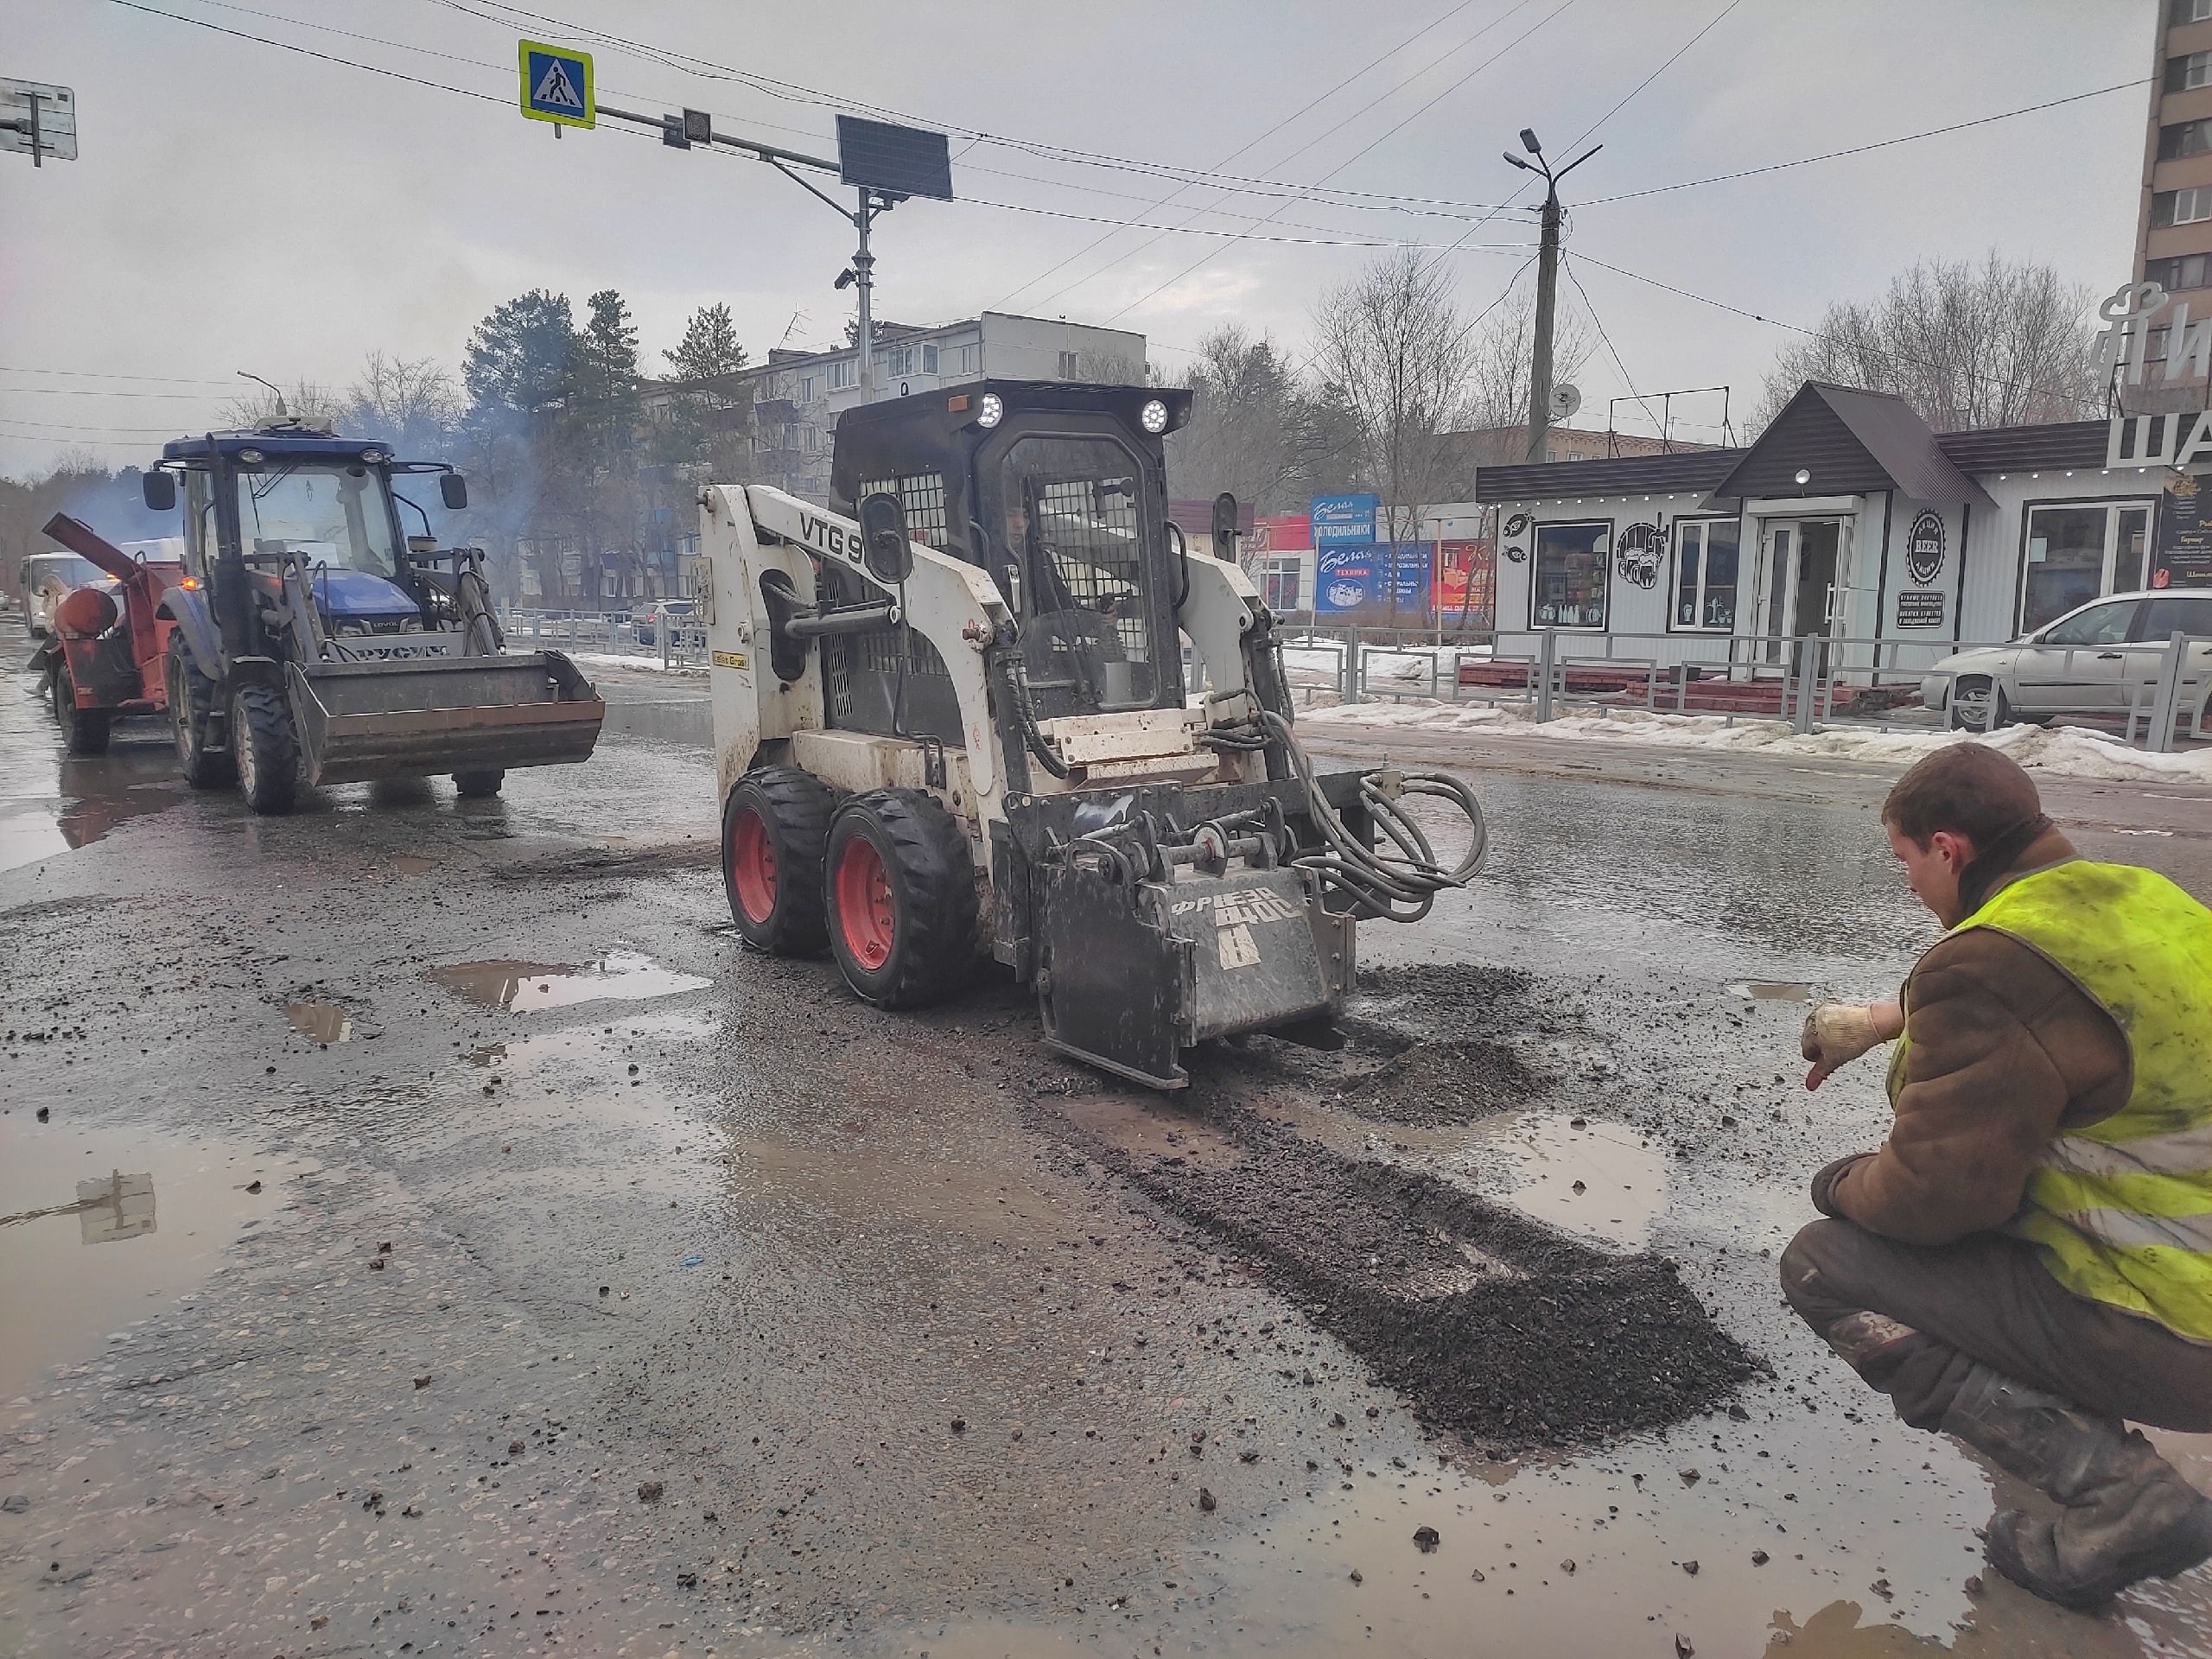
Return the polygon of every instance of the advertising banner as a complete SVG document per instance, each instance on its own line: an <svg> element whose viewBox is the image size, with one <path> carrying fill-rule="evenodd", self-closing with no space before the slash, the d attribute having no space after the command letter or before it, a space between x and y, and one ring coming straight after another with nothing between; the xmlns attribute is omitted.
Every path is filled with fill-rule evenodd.
<svg viewBox="0 0 2212 1659"><path fill-rule="evenodd" d="M1372 493L1313 498L1310 518L1315 548L1375 543L1380 498Z"/></svg>
<svg viewBox="0 0 2212 1659"><path fill-rule="evenodd" d="M2169 476L2161 514L2158 552L2150 580L2153 588L2177 587L2196 588L2212 586L2212 514L2202 492L2202 475L2177 473Z"/></svg>
<svg viewBox="0 0 2212 1659"><path fill-rule="evenodd" d="M1255 518L1251 540L1246 543L1246 551L1269 555L1289 551L1300 551L1312 547L1310 519L1305 514L1260 515Z"/></svg>
<svg viewBox="0 0 2212 1659"><path fill-rule="evenodd" d="M1318 549L1315 608L1319 613L1341 614L1357 613L1369 621L1390 612L1393 564L1390 548L1373 546L1324 547ZM1403 620L1427 617L1432 587L1433 543L1401 543L1395 550L1396 614Z"/></svg>
<svg viewBox="0 0 2212 1659"><path fill-rule="evenodd" d="M1479 541L1446 540L1437 544L1438 553L1434 588L1434 605L1438 617L1447 621L1464 616L1470 625L1490 626L1494 610L1494 561L1488 544Z"/></svg>

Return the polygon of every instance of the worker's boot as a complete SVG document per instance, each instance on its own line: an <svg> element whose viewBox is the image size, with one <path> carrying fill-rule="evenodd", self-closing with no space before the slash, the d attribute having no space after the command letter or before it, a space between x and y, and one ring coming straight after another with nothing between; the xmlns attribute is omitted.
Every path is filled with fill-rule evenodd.
<svg viewBox="0 0 2212 1659"><path fill-rule="evenodd" d="M2007 1510L1993 1518L1987 1534L1987 1557L1996 1570L2039 1597L2077 1611L2092 1611L2141 1578L2171 1578L2212 1558L2212 1505L2141 1437L2114 1419L2096 1415L1976 1363L1943 1416L1941 1426L2063 1506L2055 1520Z"/></svg>

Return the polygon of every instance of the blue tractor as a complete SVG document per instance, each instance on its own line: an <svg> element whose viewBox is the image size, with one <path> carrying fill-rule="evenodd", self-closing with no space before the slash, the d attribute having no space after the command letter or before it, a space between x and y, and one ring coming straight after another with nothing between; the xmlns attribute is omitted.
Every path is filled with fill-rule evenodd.
<svg viewBox="0 0 2212 1659"><path fill-rule="evenodd" d="M172 441L144 478L145 505L157 512L184 507L185 579L165 594L162 613L175 620L166 661L167 703L181 767L194 788L238 787L257 813L289 811L300 785L449 773L462 796L496 794L508 767L583 761L594 749L606 708L594 688L561 652L506 653L476 550L439 547L426 511L395 485L413 475L435 475L443 507L466 507L466 481L444 463L399 461L385 446L283 418L256 429ZM419 520L421 534L410 536L403 512Z"/></svg>

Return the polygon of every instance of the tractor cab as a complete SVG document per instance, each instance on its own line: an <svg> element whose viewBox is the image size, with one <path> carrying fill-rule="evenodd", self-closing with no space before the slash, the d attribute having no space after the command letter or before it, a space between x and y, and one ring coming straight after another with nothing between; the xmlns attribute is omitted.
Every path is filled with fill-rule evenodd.
<svg viewBox="0 0 2212 1659"><path fill-rule="evenodd" d="M1191 393L1172 389L986 380L939 392L849 410L837 423L833 487L846 503L882 492L899 499L912 537L987 570L1012 613L1037 715L1042 718L1181 707L1183 696L1176 613L1187 585L1180 536L1167 517L1163 438L1188 419Z"/></svg>
<svg viewBox="0 0 2212 1659"><path fill-rule="evenodd" d="M385 647L370 642L398 635L432 636L456 626L451 553L439 554L423 506L394 486L396 477L436 474L444 505L465 505L465 483L442 463L399 461L386 448L285 420L255 430L177 440L163 447L163 464L185 478L187 572L215 594L226 631L244 652L267 648L261 636L283 616L288 572L296 573L326 632L349 661L446 655L446 641L426 637ZM404 514L413 516L423 533L410 540Z"/></svg>

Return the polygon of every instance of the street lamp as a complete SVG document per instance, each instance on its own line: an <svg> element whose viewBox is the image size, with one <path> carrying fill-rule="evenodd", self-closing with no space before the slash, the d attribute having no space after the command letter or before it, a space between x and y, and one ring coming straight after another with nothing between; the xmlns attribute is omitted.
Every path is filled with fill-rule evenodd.
<svg viewBox="0 0 2212 1659"><path fill-rule="evenodd" d="M1523 149L1535 157L1534 163L1508 150L1503 159L1517 168L1540 174L1547 182L1547 194L1541 214L1539 280L1529 420L1528 462L1534 464L1544 461L1550 417L1556 287L1561 213L1557 188L1559 181L1603 148L1598 144L1555 171L1543 154L1540 140L1532 128L1523 128L1518 136Z"/></svg>

